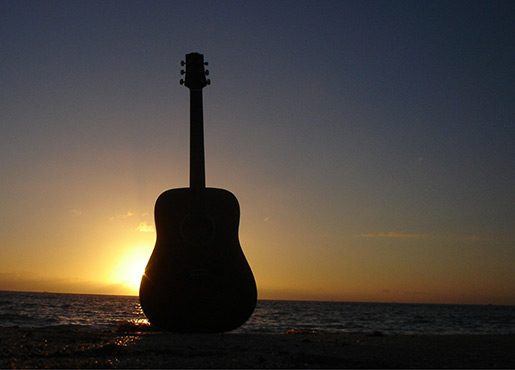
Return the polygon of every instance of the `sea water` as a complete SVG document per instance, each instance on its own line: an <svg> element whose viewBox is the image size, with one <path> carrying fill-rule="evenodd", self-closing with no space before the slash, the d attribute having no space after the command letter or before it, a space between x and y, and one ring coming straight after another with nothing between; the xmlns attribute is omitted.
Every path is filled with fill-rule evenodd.
<svg viewBox="0 0 515 370"><path fill-rule="evenodd" d="M280 334L289 330L306 331L315 331L321 333L349 333L353 332L393 334L500 334L515 333L515 306L479 305L411 304L387 303L361 303L259 300L253 315L245 324L232 332L241 333ZM145 322L146 318L141 309L138 297L128 296L14 292L0 291L0 327L25 327L70 326L77 325L94 329L114 329L120 323Z"/></svg>

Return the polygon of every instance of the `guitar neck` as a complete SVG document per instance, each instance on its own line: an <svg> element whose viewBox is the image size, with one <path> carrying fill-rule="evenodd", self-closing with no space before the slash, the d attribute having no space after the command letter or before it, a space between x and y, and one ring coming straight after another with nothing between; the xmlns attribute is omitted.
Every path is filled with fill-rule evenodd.
<svg viewBox="0 0 515 370"><path fill-rule="evenodd" d="M180 83L189 88L190 92L190 187L196 199L200 199L200 194L205 187L205 170L204 147L203 122L203 112L202 89L211 82L205 78L210 73L203 67L208 64L204 60L203 55L198 53L191 53L186 55L186 62L182 61L181 65L186 67L186 71L181 70L181 74L185 74L185 80L180 79Z"/></svg>
<svg viewBox="0 0 515 370"><path fill-rule="evenodd" d="M205 164L204 145L203 122L203 112L202 89L190 89L190 189L197 191L201 190L205 188Z"/></svg>

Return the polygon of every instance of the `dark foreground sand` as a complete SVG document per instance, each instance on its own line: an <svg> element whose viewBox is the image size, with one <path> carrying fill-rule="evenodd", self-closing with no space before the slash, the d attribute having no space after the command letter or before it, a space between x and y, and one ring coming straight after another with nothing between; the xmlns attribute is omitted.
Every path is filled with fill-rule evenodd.
<svg viewBox="0 0 515 370"><path fill-rule="evenodd" d="M7 368L313 368L515 368L515 335L409 335L325 334L296 332L278 335L233 334L210 334L188 335L121 327L112 331L97 331L66 327L54 327L39 329L17 328L0 328L0 368Z"/></svg>

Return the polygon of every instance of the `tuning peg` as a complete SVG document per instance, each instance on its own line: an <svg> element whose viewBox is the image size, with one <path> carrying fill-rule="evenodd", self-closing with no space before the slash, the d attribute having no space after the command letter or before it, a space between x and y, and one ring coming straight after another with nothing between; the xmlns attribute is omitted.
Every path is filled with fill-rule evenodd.
<svg viewBox="0 0 515 370"><path fill-rule="evenodd" d="M179 83L181 84L179 85L184 85L184 80L182 79L180 79Z"/></svg>
<svg viewBox="0 0 515 370"><path fill-rule="evenodd" d="M210 79L207 79L206 82L207 85L210 85L211 83Z"/></svg>
<svg viewBox="0 0 515 370"><path fill-rule="evenodd" d="M185 66L185 63L183 59L180 63L181 66Z"/></svg>
<svg viewBox="0 0 515 370"><path fill-rule="evenodd" d="M210 64L208 62L204 62L204 65L207 66Z"/></svg>
<svg viewBox="0 0 515 370"><path fill-rule="evenodd" d="M208 76L209 74L209 70L205 70L205 75Z"/></svg>
<svg viewBox="0 0 515 370"><path fill-rule="evenodd" d="M180 72L181 75L184 75L185 73L184 69L183 71L182 69Z"/></svg>

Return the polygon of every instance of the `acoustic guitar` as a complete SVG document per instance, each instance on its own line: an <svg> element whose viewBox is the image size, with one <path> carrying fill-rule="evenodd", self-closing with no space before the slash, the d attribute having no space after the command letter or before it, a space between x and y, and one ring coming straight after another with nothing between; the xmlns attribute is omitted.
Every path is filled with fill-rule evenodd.
<svg viewBox="0 0 515 370"><path fill-rule="evenodd" d="M180 72L186 76L181 82L190 90L190 187L167 190L158 197L155 205L156 243L141 281L139 296L142 309L151 323L165 330L176 332L222 332L232 330L246 322L254 310L257 298L256 284L250 267L241 248L238 235L240 212L237 198L228 190L205 187L205 175L202 89L210 83L202 54L190 53L181 64L187 69Z"/></svg>

